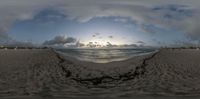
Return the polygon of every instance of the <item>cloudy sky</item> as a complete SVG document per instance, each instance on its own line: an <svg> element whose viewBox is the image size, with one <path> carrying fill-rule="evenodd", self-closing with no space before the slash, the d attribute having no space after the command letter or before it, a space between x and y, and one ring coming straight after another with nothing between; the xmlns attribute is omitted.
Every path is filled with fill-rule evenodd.
<svg viewBox="0 0 200 99"><path fill-rule="evenodd" d="M200 40L200 0L0 0L0 44L6 44L20 42L31 42L37 44L64 44L78 41L82 43L87 44L90 42L97 43L103 45L110 43L118 45L125 44L135 44L142 43L146 45L155 46L163 46L167 45L174 46L190 44L198 44Z"/></svg>

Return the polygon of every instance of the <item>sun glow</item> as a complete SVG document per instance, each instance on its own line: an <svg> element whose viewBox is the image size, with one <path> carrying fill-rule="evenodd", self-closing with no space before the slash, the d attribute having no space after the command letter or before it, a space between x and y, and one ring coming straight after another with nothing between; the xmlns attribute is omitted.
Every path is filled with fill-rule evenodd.
<svg viewBox="0 0 200 99"><path fill-rule="evenodd" d="M104 40L92 40L87 43L91 43L91 42L98 45L104 46L108 43Z"/></svg>
<svg viewBox="0 0 200 99"><path fill-rule="evenodd" d="M98 48L107 47L114 46L118 46L123 44L124 43L120 42L120 40L115 39L109 40L111 39L91 39L93 40L89 40L88 42L85 42L85 44L87 47Z"/></svg>

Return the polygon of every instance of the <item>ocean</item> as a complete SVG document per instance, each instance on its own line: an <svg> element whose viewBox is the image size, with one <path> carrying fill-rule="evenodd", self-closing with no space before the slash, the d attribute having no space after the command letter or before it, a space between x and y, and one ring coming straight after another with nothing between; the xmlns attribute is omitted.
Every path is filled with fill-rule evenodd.
<svg viewBox="0 0 200 99"><path fill-rule="evenodd" d="M150 48L135 48L133 49L56 49L56 51L57 51L65 56L73 57L79 60L84 61L92 62L97 63L107 63L115 61L121 61L137 56L148 54L153 52L157 50L156 49Z"/></svg>

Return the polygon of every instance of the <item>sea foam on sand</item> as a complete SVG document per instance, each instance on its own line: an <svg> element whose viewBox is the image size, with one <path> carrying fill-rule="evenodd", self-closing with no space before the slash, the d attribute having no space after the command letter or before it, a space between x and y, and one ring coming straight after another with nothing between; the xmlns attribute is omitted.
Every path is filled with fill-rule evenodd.
<svg viewBox="0 0 200 99"><path fill-rule="evenodd" d="M77 60L71 57L65 57L65 59L60 55L53 50L49 49L21 49L15 50L9 49L7 50L0 50L0 97L13 97L17 96L42 97L84 97L88 98L95 97L130 97L143 96L156 96L160 95L164 97L171 96L198 96L200 93L200 60L200 51L193 49L162 49L158 52L147 55L132 58L127 60L115 62L105 63L102 64L98 63L86 62Z"/></svg>

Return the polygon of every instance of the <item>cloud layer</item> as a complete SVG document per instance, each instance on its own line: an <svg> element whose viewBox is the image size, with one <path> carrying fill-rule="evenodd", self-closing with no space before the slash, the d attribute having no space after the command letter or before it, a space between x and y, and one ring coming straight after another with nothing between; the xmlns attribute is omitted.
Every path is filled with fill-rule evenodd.
<svg viewBox="0 0 200 99"><path fill-rule="evenodd" d="M75 43L76 41L76 39L71 37L59 36L57 36L52 39L53 40L48 40L43 43L43 45L63 45L69 43Z"/></svg>
<svg viewBox="0 0 200 99"><path fill-rule="evenodd" d="M26 0L1 0L0 7L0 37L5 39L8 35L7 34L11 25L17 21L28 20L32 19L38 13L46 9L51 9L55 10L64 15L69 19L74 20L81 22L86 22L94 18L101 17L122 17L122 19L117 19L114 21L121 21L126 22L126 17L133 21L137 22L142 31L149 33L158 32L146 26L151 25L157 27L167 29L171 29L172 28L179 31L183 32L189 38L195 40L200 40L200 32L199 34L200 28L200 0L83 0ZM65 43L66 38L58 37L53 40L47 41L46 44ZM58 38L62 40L60 42Z"/></svg>

